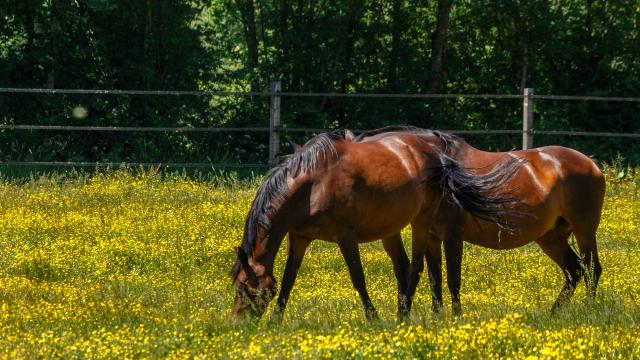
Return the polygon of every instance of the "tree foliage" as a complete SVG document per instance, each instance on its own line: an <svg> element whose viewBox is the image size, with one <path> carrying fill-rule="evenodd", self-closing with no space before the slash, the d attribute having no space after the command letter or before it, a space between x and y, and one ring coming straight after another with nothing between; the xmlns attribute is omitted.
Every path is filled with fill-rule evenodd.
<svg viewBox="0 0 640 360"><path fill-rule="evenodd" d="M296 1L234 0L6 0L0 3L0 87L266 91L270 80L280 80L286 92L467 93L520 94L526 86L534 88L537 94L640 96L640 2L576 0L433 1L399 0L300 0ZM4 94L0 95L0 122L8 124L57 124L123 126L267 126L268 99L257 97L186 97ZM169 161L200 161L265 162L265 134L192 134L82 133L0 130L0 160ZM401 123L444 129L520 129L522 104L517 100L463 99L380 99L313 97L285 97L281 106L284 126L368 128ZM624 132L640 132L639 103L630 103L537 100L536 129ZM636 162L640 160L635 142L613 139L536 136L536 143L570 145L606 161L618 152ZM508 149L519 145L519 136L470 136L471 143L488 149ZM87 110L87 117L73 117L73 109L79 106Z"/></svg>

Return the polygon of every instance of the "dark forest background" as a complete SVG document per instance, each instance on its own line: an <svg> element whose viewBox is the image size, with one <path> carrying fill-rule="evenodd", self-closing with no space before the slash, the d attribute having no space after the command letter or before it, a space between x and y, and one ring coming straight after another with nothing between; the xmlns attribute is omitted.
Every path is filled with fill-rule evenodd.
<svg viewBox="0 0 640 360"><path fill-rule="evenodd" d="M70 89L127 89L236 91L267 91L270 80L280 80L286 92L521 94L525 87L534 88L536 94L584 95L640 97L640 1L546 0L436 0L336 0L276 0L0 0L0 87L16 87ZM57 125L239 127L268 125L268 98L258 97L20 94L0 92L0 123ZM220 162L263 163L267 161L267 134L254 133L99 133L22 130L0 130L0 161L57 161ZM283 97L282 114L284 127L370 128L393 124L408 124L437 129L521 129L521 99L372 99L317 97ZM535 100L535 129L622 132L640 132L640 103ZM640 140L536 135L535 145L558 144L573 147L606 162L620 155L633 163L640 163ZM476 146L497 151L520 147L521 135L475 135L465 137ZM299 134L286 135L300 142Z"/></svg>

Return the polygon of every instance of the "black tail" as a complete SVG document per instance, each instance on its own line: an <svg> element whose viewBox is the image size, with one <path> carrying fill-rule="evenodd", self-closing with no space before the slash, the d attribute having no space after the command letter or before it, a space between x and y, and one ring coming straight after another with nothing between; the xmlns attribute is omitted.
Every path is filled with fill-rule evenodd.
<svg viewBox="0 0 640 360"><path fill-rule="evenodd" d="M521 214L515 207L523 203L520 199L515 198L511 192L505 191L504 184L525 164L524 160L513 158L499 165L490 172L483 175L473 175L461 167L456 160L449 157L436 148L442 166L435 169L431 178L431 183L442 188L444 195L474 216L487 221L495 223L502 228L513 231L508 220L511 216Z"/></svg>

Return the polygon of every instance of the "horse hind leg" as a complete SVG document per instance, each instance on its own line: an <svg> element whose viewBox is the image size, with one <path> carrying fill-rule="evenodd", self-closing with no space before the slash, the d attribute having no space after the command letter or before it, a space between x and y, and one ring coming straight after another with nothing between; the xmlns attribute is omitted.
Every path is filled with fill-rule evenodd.
<svg viewBox="0 0 640 360"><path fill-rule="evenodd" d="M599 260L596 237L596 233L599 225L604 198L606 184L602 175L595 174L587 181L581 178L572 183L565 194L566 210L565 217L575 236L580 254L581 264L585 271L585 281L587 289L587 297L594 300L598 283L602 271L602 267Z"/></svg>
<svg viewBox="0 0 640 360"><path fill-rule="evenodd" d="M398 233L382 240L384 249L392 260L393 264L394 273L397 280L398 296L398 321L402 321L408 315L407 302L407 289L408 273L410 262L403 245L401 235Z"/></svg>
<svg viewBox="0 0 640 360"><path fill-rule="evenodd" d="M409 272L407 290L408 309L410 310L414 294L424 267L423 261L426 260L429 279L432 302L432 309L434 313L438 313L442 308L442 272L441 268L442 262L442 242L430 232L429 227L412 224L412 258Z"/></svg>
<svg viewBox="0 0 640 360"><path fill-rule="evenodd" d="M580 253L580 262L585 274L585 281L587 292L587 296L590 300L594 300L595 298L598 282L602 272L602 267L600 263L597 248L595 229L581 229L579 228L574 230L574 232Z"/></svg>
<svg viewBox="0 0 640 360"><path fill-rule="evenodd" d="M421 274L424 269L424 259L427 252L427 245L428 229L412 223L412 250L411 261L408 272L406 289L407 297L407 305L406 303L407 312L410 312L416 290L420 280Z"/></svg>
<svg viewBox="0 0 640 360"><path fill-rule="evenodd" d="M461 271L463 248L463 240L459 237L447 237L444 242L444 246L447 270L447 282L452 300L452 311L455 316L460 317L462 314L462 308L460 298L461 276Z"/></svg>
<svg viewBox="0 0 640 360"><path fill-rule="evenodd" d="M583 273L580 259L571 248L567 240L572 231L566 223L562 223L555 228L549 231L536 241L542 249L561 269L565 278L565 283L561 291L551 309L552 313L555 312L568 303L575 290L578 282Z"/></svg>

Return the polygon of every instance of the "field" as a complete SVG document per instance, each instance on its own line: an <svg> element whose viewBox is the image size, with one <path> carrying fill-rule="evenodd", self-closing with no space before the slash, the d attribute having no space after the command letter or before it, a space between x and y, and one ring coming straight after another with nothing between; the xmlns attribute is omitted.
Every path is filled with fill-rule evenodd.
<svg viewBox="0 0 640 360"><path fill-rule="evenodd" d="M69 358L197 357L228 358L268 357L441 358L640 358L640 172L619 168L607 168L608 193L599 234L599 247L604 271L595 303L587 302L582 281L569 307L553 317L549 310L564 281L559 269L534 245L503 252L465 245L462 294L464 316L458 320L449 313L448 291L444 293L447 310L436 316L431 313L427 279L421 281L412 317L406 324L396 325L395 280L390 262L379 242L361 246L368 288L382 319L368 323L336 245L313 242L304 261L282 324L272 323L270 309L261 321L239 324L229 322L233 290L228 273L235 259L234 248L240 244L244 220L258 181L242 181L230 176L193 181L185 176L126 171L92 176L62 176L34 177L28 180L0 180L0 358L64 357ZM276 276L279 280L285 261L281 250L276 266ZM408 249L410 236L408 229L404 234Z"/></svg>

